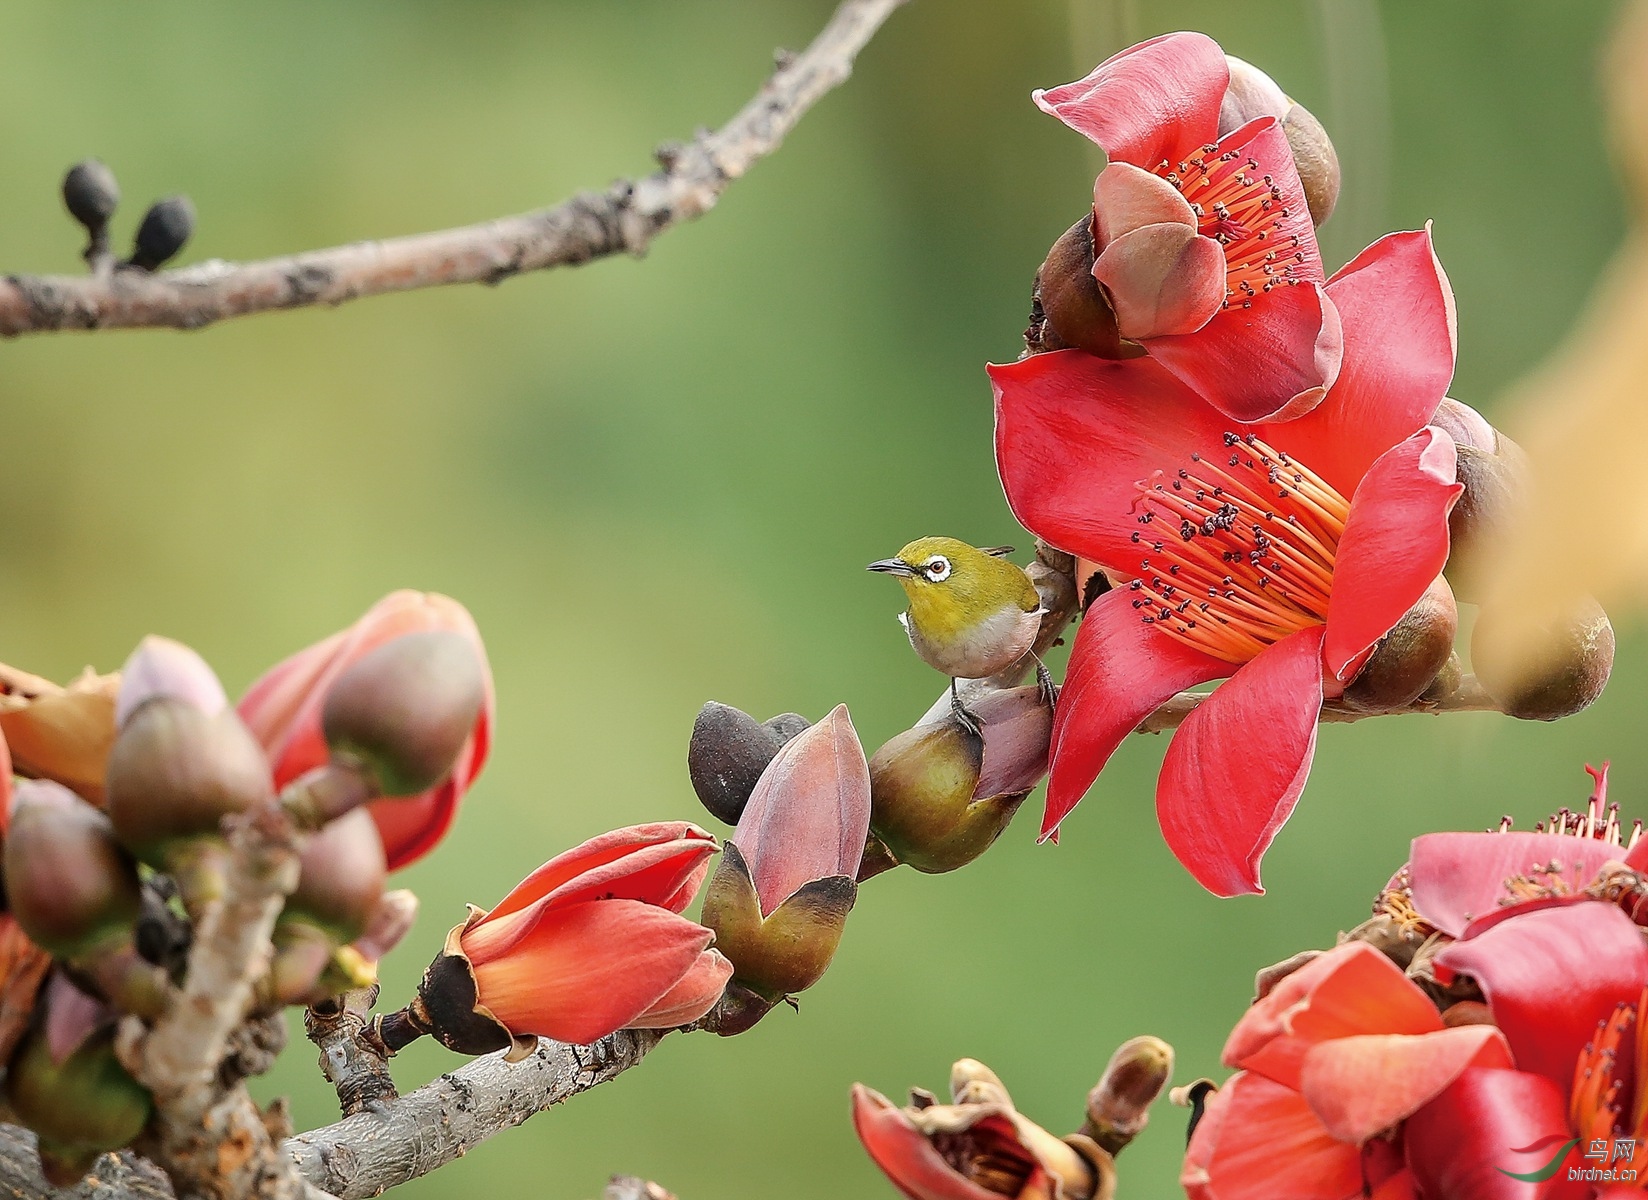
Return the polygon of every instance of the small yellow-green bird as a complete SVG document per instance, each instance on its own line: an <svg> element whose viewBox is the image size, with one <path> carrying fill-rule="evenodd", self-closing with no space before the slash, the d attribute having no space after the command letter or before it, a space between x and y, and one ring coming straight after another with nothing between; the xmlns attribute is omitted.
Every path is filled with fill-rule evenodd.
<svg viewBox="0 0 1648 1200"><path fill-rule="evenodd" d="M1005 558L1013 547L978 548L949 537L925 537L908 543L895 557L869 563L867 570L894 575L909 597L909 610L898 617L921 659L951 678L951 704L959 720L977 733L977 720L962 706L956 680L989 677L1007 669L1032 649L1044 612L1039 595L1025 571ZM1050 697L1054 691L1050 675L1037 659L1037 678Z"/></svg>

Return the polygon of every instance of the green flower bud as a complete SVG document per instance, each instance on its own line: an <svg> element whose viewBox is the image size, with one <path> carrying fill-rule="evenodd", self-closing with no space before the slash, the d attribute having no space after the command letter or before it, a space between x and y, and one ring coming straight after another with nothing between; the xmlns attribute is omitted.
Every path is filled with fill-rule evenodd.
<svg viewBox="0 0 1648 1200"><path fill-rule="evenodd" d="M1569 613L1540 617L1492 608L1481 609L1471 639L1471 660L1478 679L1503 712L1521 719L1552 721L1582 711L1599 697L1610 675L1615 649L1615 635L1607 616L1595 600L1587 599Z"/></svg>
<svg viewBox="0 0 1648 1200"><path fill-rule="evenodd" d="M322 717L323 732L335 758L364 767L384 797L416 796L446 779L473 733L486 699L486 669L470 638L454 632L435 630L400 635L366 653L338 677L326 696Z"/></svg>
<svg viewBox="0 0 1648 1200"><path fill-rule="evenodd" d="M1087 1120L1082 1132L1110 1154L1117 1154L1147 1126L1150 1108L1170 1082L1174 1066L1173 1048L1161 1039L1146 1035L1129 1039L1114 1052L1100 1080L1088 1095Z"/></svg>
<svg viewBox="0 0 1648 1200"><path fill-rule="evenodd" d="M101 236L120 199L119 187L113 172L98 159L87 159L72 167L63 179L62 194L65 205L76 221L83 225L95 240Z"/></svg>
<svg viewBox="0 0 1648 1200"><path fill-rule="evenodd" d="M196 217L194 206L187 196L177 195L155 202L145 214L135 236L133 252L126 265L146 271L154 271L181 251L193 233Z"/></svg>
<svg viewBox="0 0 1648 1200"><path fill-rule="evenodd" d="M122 1068L114 1052L114 1031L111 1025L87 1037L63 1061L55 1061L43 1030L29 1034L11 1061L5 1077L5 1094L17 1119L37 1134L42 1172L54 1186L69 1187L79 1182L101 1154L127 1146L143 1129L152 1113L152 1097Z"/></svg>
<svg viewBox="0 0 1648 1200"><path fill-rule="evenodd" d="M1092 273L1095 259L1092 213L1086 214L1055 242L1035 278L1030 325L1024 334L1028 354L1075 347L1108 358L1130 358L1144 354L1143 348L1120 337L1115 313Z"/></svg>
<svg viewBox="0 0 1648 1200"><path fill-rule="evenodd" d="M222 820L273 798L270 770L263 752L232 709L212 715L184 700L162 695L138 707L127 719L110 753L106 775L107 809L117 837L126 848L148 865L177 877L187 900L211 894L210 870L203 865L221 845Z"/></svg>
<svg viewBox="0 0 1648 1200"><path fill-rule="evenodd" d="M999 836L1046 769L1052 713L1036 687L1024 687L991 693L974 703L972 711L984 730L981 739L952 718L904 731L882 746L870 761L872 798L871 829L897 860L927 874L955 870L979 857Z"/></svg>
<svg viewBox="0 0 1648 1200"><path fill-rule="evenodd" d="M1446 579L1439 576L1421 597L1380 642L1360 672L1346 688L1342 698L1347 707L1374 712L1406 707L1419 699L1443 669L1451 655L1458 627L1458 610Z"/></svg>
<svg viewBox="0 0 1648 1200"><path fill-rule="evenodd" d="M700 801L710 813L725 824L736 825L760 777L782 746L811 726L804 717L791 713L781 714L763 723L734 707L713 701L705 703L695 720L688 751L689 778Z"/></svg>
<svg viewBox="0 0 1648 1200"><path fill-rule="evenodd" d="M143 905L136 865L118 844L109 818L60 785L46 781L26 780L18 782L10 826L4 842L4 876L12 914L30 939L56 957L74 960L114 949L130 938Z"/></svg>

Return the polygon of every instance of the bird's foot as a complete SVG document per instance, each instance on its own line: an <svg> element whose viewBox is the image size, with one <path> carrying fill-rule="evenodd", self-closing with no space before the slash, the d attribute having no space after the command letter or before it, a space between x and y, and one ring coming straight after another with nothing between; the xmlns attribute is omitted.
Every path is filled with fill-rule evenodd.
<svg viewBox="0 0 1648 1200"><path fill-rule="evenodd" d="M969 733L982 739L983 729L980 719L970 710L965 707L957 691L952 688L951 697L952 714L960 725Z"/></svg>
<svg viewBox="0 0 1648 1200"><path fill-rule="evenodd" d="M1050 709L1055 709L1059 692L1059 688L1047 667L1038 659L1036 663L1036 679L1040 696Z"/></svg>

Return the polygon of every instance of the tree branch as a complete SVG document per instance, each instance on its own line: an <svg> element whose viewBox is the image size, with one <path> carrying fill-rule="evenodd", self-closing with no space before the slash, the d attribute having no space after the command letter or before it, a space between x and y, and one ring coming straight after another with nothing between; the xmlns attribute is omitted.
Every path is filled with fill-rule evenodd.
<svg viewBox="0 0 1648 1200"><path fill-rule="evenodd" d="M1324 705L1319 719L1321 723L1350 723L1373 717L1419 713L1433 713L1472 711L1501 711L1473 675L1466 675L1455 690L1443 699L1435 701L1420 700L1403 707L1367 709L1349 707L1341 701L1328 701ZM1165 702L1141 722L1135 733L1160 733L1176 729L1211 694L1185 691L1177 694Z"/></svg>
<svg viewBox="0 0 1648 1200"><path fill-rule="evenodd" d="M663 1031L624 1030L583 1048L541 1039L536 1053L516 1064L505 1063L499 1053L482 1057L387 1105L380 1113L364 1112L289 1140L285 1146L301 1177L342 1200L365 1200L386 1189L422 1176L462 1156L480 1142L582 1092L610 1080L636 1064L662 1039Z"/></svg>
<svg viewBox="0 0 1648 1200"><path fill-rule="evenodd" d="M442 285L477 282L496 284L519 273L584 262L617 253L642 254L657 235L712 208L728 185L774 149L816 101L849 78L855 57L888 17L908 0L845 0L805 52L784 60L754 98L719 131L700 133L688 144L667 144L655 152L662 169L636 181L621 180L603 191L581 193L555 207L445 231L340 246L284 257L240 264L215 260L156 274L122 268L86 276L12 275L0 281L0 337L59 330L155 327L194 329L235 316L322 304L335 305L361 297Z"/></svg>

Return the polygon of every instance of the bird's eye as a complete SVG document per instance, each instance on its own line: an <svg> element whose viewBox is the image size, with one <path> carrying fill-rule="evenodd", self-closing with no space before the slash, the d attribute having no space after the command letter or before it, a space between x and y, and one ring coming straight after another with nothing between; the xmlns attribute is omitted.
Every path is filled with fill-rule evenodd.
<svg viewBox="0 0 1648 1200"><path fill-rule="evenodd" d="M951 572L951 562L943 556L935 556L926 562L925 573L932 582L941 582L948 578Z"/></svg>

